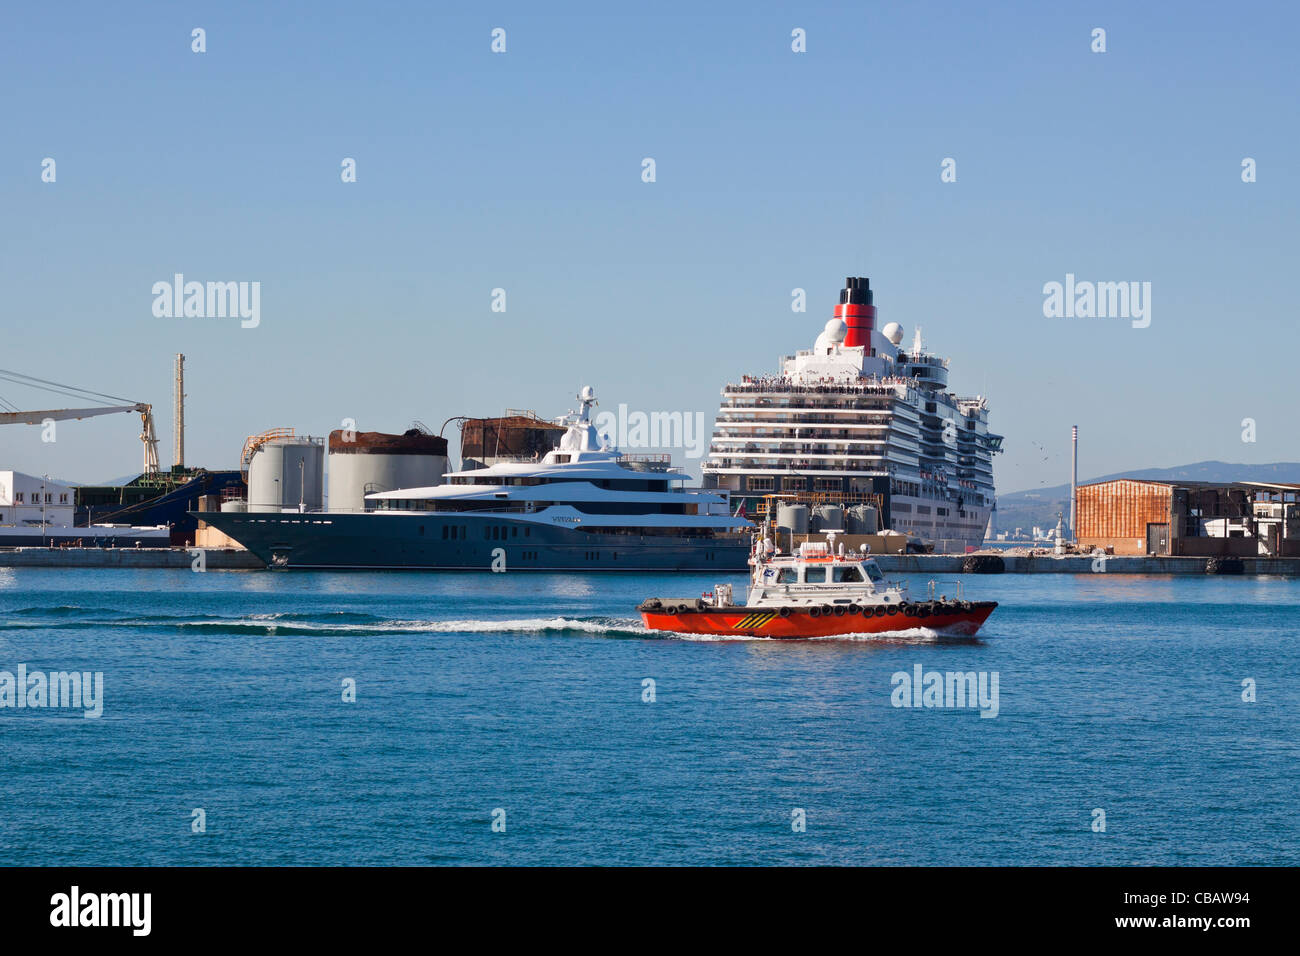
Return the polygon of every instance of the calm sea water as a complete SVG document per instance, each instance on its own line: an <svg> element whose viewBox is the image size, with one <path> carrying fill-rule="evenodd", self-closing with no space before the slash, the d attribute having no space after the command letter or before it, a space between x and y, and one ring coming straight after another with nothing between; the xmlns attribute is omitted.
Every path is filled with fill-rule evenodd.
<svg viewBox="0 0 1300 956"><path fill-rule="evenodd" d="M7 864L1296 864L1300 862L1297 782L1300 777L1300 582L1274 578L1156 578L1109 575L966 577L966 597L1002 601L978 641L945 642L922 630L894 640L790 642L688 640L647 634L632 609L645 596L699 595L713 577L282 573L0 569L0 669L103 671L104 716L88 720L71 711L1 709L0 844ZM924 670L998 672L999 714L990 720L972 709L907 709L891 705L892 674ZM190 832L194 808L205 810L206 833ZM356 703L342 701L345 678L356 681ZM1257 701L1242 701L1244 679L1255 681ZM1106 832L1093 832L1094 809L1105 810ZM644 679L654 679L655 702L643 702ZM806 831L793 830L794 809L804 810ZM495 810L504 810L505 833L492 830Z"/></svg>

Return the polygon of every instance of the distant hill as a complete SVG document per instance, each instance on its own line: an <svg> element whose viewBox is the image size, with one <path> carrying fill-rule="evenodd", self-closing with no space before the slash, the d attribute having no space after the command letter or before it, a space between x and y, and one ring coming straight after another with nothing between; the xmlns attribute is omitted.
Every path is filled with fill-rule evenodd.
<svg viewBox="0 0 1300 956"><path fill-rule="evenodd" d="M1080 484L1121 478L1220 482L1249 481L1300 482L1300 463L1235 464L1218 461L1204 461L1175 467L1138 469L1080 480ZM1020 527L1027 532L1035 525L1048 528L1056 526L1058 510L1069 520L1069 483L1059 485L998 495L997 530L1004 532Z"/></svg>

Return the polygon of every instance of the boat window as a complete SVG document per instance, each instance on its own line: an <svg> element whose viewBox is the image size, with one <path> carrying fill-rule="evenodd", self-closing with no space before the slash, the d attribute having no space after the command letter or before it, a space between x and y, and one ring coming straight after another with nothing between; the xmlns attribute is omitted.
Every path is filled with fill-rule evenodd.
<svg viewBox="0 0 1300 956"><path fill-rule="evenodd" d="M832 579L834 582L855 583L860 583L864 581L861 571L856 567L851 566L847 567L837 567L833 569Z"/></svg>
<svg viewBox="0 0 1300 956"><path fill-rule="evenodd" d="M826 568L822 567L812 568L806 568L805 575L805 583L825 583L826 579Z"/></svg>
<svg viewBox="0 0 1300 956"><path fill-rule="evenodd" d="M780 569L777 581L778 584L793 584L798 582L798 577L797 570L793 568L784 568Z"/></svg>
<svg viewBox="0 0 1300 956"><path fill-rule="evenodd" d="M867 574L871 581L875 582L884 581L884 575L877 565L869 564L865 566Z"/></svg>

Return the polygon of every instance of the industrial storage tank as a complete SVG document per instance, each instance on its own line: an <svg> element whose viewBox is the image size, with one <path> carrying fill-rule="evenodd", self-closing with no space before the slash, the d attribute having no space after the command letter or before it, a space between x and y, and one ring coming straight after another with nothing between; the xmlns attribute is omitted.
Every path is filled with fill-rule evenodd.
<svg viewBox="0 0 1300 956"><path fill-rule="evenodd" d="M461 430L461 465L465 470L487 467L503 462L539 460L549 452L557 448L566 428L539 417L534 411L507 409L505 417L464 420Z"/></svg>
<svg viewBox="0 0 1300 956"><path fill-rule="evenodd" d="M804 504L783 504L778 505L777 516L777 527L783 529L791 531L797 534L806 534L809 530L809 515L808 506Z"/></svg>
<svg viewBox="0 0 1300 956"><path fill-rule="evenodd" d="M845 531L845 514L843 506L827 504L816 507L815 511L814 530L819 531Z"/></svg>
<svg viewBox="0 0 1300 956"><path fill-rule="evenodd" d="M246 458L248 474L248 512L313 511L323 510L324 439L287 435L268 438L264 435L248 440Z"/></svg>
<svg viewBox="0 0 1300 956"><path fill-rule="evenodd" d="M879 510L872 506L863 504L853 506L847 509L846 518L848 525L846 530L849 534L862 535L873 535L879 533Z"/></svg>
<svg viewBox="0 0 1300 956"><path fill-rule="evenodd" d="M328 458L329 478L329 511L334 512L359 511L366 509L365 495L405 488L414 488L441 485L448 468L447 439L413 428L401 434L336 430L330 433Z"/></svg>

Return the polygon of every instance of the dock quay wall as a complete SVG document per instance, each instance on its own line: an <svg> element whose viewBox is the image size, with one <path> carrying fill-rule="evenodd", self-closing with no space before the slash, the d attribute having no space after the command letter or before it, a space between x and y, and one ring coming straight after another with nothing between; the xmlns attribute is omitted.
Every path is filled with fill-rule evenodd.
<svg viewBox="0 0 1300 956"><path fill-rule="evenodd" d="M1247 557L1231 559L1237 564L1222 563L1217 571L1207 571L1207 557L1065 555L1061 557L1049 555L998 555L1004 564L1004 573L1022 574L1041 573L1090 574L1102 572L1112 574L1175 574L1184 575L1231 574L1300 576L1300 558ZM888 573L947 574L961 574L966 560L975 555L882 554L873 556L883 571Z"/></svg>

